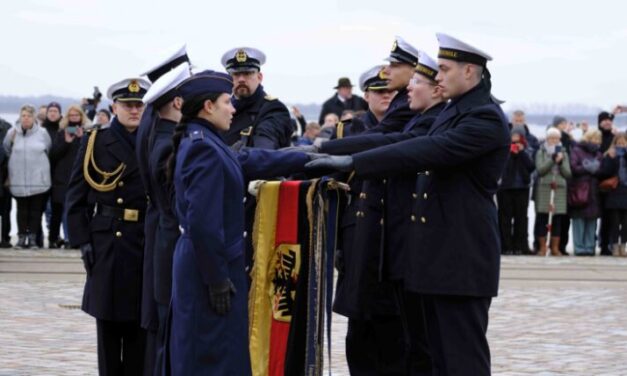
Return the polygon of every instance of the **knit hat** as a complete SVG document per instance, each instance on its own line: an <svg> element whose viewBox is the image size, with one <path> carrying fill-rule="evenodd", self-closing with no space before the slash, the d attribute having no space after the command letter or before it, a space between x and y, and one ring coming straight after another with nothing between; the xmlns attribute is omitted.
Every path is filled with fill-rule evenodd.
<svg viewBox="0 0 627 376"><path fill-rule="evenodd" d="M53 101L54 102L50 102L47 106L47 110L48 110L53 107L57 108L60 114L62 111L61 105L57 102Z"/></svg>
<svg viewBox="0 0 627 376"><path fill-rule="evenodd" d="M598 114L598 125L600 125L602 121L607 120L609 120L608 119L613 121L614 117L614 115L609 113L605 111L604 111Z"/></svg>
<svg viewBox="0 0 627 376"><path fill-rule="evenodd" d="M561 116L557 115L559 116L554 116L552 123L552 127L553 125L555 127L564 122L568 120L565 117Z"/></svg>

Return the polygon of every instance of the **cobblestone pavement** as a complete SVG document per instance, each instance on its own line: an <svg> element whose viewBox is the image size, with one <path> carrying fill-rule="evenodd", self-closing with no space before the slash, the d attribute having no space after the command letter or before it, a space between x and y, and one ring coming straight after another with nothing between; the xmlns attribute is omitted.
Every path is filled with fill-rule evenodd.
<svg viewBox="0 0 627 376"><path fill-rule="evenodd" d="M498 375L627 375L627 260L611 258L581 258L545 259L530 257L505 257L503 263L500 296L493 301L490 313L489 339L492 352L493 374ZM0 375L96 375L95 321L76 307L81 303L82 281L81 265L76 252L52 251L0 251ZM334 375L348 375L344 354L344 337L346 330L346 319L336 316L333 323L332 352L332 369Z"/></svg>

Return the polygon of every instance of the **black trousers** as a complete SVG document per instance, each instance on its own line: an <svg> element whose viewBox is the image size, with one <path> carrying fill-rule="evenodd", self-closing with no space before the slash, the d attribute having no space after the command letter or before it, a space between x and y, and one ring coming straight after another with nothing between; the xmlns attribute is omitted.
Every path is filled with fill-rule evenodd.
<svg viewBox="0 0 627 376"><path fill-rule="evenodd" d="M61 225L62 223L64 207L63 203L55 202L51 200L51 215L49 229L48 239L50 242L57 241L59 238Z"/></svg>
<svg viewBox="0 0 627 376"><path fill-rule="evenodd" d="M559 236L560 236L560 240L559 249L562 254L566 254L566 248L569 241L569 233L571 224L571 220L570 213L562 216L561 220Z"/></svg>
<svg viewBox="0 0 627 376"><path fill-rule="evenodd" d="M433 365L433 375L442 376L454 376L461 375L486 376L491 375L491 364L489 347L486 336L488 324L488 313L492 298L485 298L458 296L422 295L423 300L429 350L431 354Z"/></svg>
<svg viewBox="0 0 627 376"><path fill-rule="evenodd" d="M606 194L601 192L599 204L602 209L601 214L600 225L598 237L599 241L599 246L601 250L601 255L612 255L609 248L610 240L610 209L605 209Z"/></svg>
<svg viewBox="0 0 627 376"><path fill-rule="evenodd" d="M12 196L10 191L7 187L2 187L2 195L0 198L0 205L1 227L2 225L1 233L2 241L10 242L11 222Z"/></svg>
<svg viewBox="0 0 627 376"><path fill-rule="evenodd" d="M144 363L146 334L144 329L141 328L138 321L124 322L115 322L96 319L98 347L98 361L99 375L103 376L107 375L116 376L122 375L127 376L135 376L142 375Z"/></svg>
<svg viewBox="0 0 627 376"><path fill-rule="evenodd" d="M627 243L627 209L610 209L608 214L609 220L609 245L612 245L620 243Z"/></svg>
<svg viewBox="0 0 627 376"><path fill-rule="evenodd" d="M527 213L529 202L529 188L525 189L517 189L498 191L497 197L499 212L499 221L502 243L502 249L506 251L515 250L528 250L528 217Z"/></svg>
<svg viewBox="0 0 627 376"><path fill-rule="evenodd" d="M17 211L18 233L24 235L28 233L33 234L38 234L41 229L41 223L45 202L48 196L47 193L44 193L26 197L16 197L17 205Z"/></svg>
<svg viewBox="0 0 627 376"><path fill-rule="evenodd" d="M346 356L350 374L354 376L400 375L406 375L406 362L404 337L400 316L380 316L367 320L349 319L346 340Z"/></svg>

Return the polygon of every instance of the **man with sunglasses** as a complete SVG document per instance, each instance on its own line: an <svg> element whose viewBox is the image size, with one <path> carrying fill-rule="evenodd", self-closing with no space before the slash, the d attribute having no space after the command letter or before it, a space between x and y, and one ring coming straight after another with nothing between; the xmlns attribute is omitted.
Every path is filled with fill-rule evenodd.
<svg viewBox="0 0 627 376"><path fill-rule="evenodd" d="M70 243L72 247L80 247L82 258L87 275L81 309L96 318L99 375L131 374L140 376L143 372L146 334L140 325L140 311L142 280L142 269L146 199L145 190L138 170L135 149L137 131L144 109L142 98L151 84L139 78L121 80L109 88L108 97L112 100L115 117L107 129L93 129L88 136L83 138L68 186L66 203Z"/></svg>

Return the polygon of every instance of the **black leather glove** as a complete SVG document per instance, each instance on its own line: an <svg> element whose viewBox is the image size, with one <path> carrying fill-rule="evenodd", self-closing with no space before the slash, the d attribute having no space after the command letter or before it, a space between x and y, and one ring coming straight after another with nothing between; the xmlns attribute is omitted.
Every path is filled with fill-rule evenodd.
<svg viewBox="0 0 627 376"><path fill-rule="evenodd" d="M95 260L95 257L92 245L90 243L86 243L80 246L81 256L84 266L88 276L91 275L92 268L94 264Z"/></svg>
<svg viewBox="0 0 627 376"><path fill-rule="evenodd" d="M299 146L295 146L287 147L279 149L281 151L297 152L310 153L317 153L318 151L318 147L314 145L301 145Z"/></svg>
<svg viewBox="0 0 627 376"><path fill-rule="evenodd" d="M231 279L227 279L221 283L209 285L209 292L210 302L211 306L215 312L219 315L226 315L230 311L231 307L231 294L235 294L237 292L233 283L229 280Z"/></svg>
<svg viewBox="0 0 627 376"><path fill-rule="evenodd" d="M316 159L309 162L305 165L306 170L329 169L338 171L343 172L351 172L354 166L353 163L353 158L350 156L326 156L321 158Z"/></svg>

